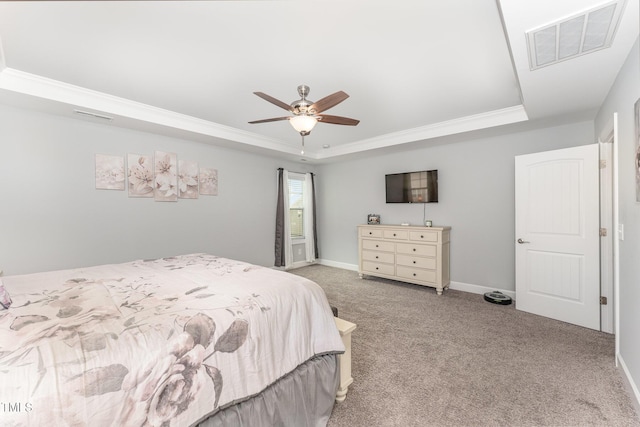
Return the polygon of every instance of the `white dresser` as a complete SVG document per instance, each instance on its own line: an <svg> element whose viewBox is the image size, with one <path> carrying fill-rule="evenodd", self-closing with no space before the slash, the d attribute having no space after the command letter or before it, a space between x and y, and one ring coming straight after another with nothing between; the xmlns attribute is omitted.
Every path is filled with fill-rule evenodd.
<svg viewBox="0 0 640 427"><path fill-rule="evenodd" d="M397 280L436 288L437 294L441 295L444 289L448 287L450 280L450 257L449 253L450 239L450 227L436 227L385 225L358 225L359 269L360 278L367 275Z"/></svg>

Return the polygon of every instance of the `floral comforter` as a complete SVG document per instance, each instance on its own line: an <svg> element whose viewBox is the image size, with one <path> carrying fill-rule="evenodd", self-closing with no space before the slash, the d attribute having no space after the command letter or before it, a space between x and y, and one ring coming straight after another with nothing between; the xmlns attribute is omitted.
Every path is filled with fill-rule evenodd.
<svg viewBox="0 0 640 427"><path fill-rule="evenodd" d="M226 406L259 393L272 383L315 355L345 351L323 290L309 280L275 270L205 254L194 254L178 257L17 276L4 277L3 281L14 301L10 309L0 311L0 424L12 426L60 425L77 426L188 426Z"/></svg>

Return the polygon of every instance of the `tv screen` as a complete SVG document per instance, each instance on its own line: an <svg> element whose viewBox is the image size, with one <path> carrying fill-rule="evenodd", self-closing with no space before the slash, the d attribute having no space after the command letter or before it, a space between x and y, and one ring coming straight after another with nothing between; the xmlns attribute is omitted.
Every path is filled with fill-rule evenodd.
<svg viewBox="0 0 640 427"><path fill-rule="evenodd" d="M438 170L431 170L429 171L424 171L390 174L385 175L386 187L386 203L433 203L438 202Z"/></svg>

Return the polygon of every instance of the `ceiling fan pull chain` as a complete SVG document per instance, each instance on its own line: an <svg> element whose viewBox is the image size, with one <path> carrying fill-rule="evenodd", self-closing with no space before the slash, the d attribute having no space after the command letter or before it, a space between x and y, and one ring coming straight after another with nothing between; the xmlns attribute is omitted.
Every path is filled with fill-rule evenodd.
<svg viewBox="0 0 640 427"><path fill-rule="evenodd" d="M304 155L304 134L301 133L302 144L301 155Z"/></svg>

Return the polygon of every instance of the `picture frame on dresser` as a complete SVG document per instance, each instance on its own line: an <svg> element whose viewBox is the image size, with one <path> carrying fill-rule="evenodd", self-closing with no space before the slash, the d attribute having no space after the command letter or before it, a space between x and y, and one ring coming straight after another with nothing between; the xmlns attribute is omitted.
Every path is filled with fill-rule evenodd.
<svg viewBox="0 0 640 427"><path fill-rule="evenodd" d="M380 215L378 214L368 214L367 221L368 224L371 225L379 225L380 223Z"/></svg>

